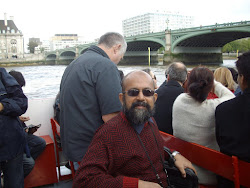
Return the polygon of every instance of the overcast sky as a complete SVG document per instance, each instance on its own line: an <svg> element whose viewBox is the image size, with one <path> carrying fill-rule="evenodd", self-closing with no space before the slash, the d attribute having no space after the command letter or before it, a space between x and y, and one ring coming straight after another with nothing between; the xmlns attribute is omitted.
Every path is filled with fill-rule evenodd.
<svg viewBox="0 0 250 188"><path fill-rule="evenodd" d="M4 19L4 13L7 13L7 18L14 15L14 20L19 30L21 30L24 36L25 40L32 37L39 38L47 40L56 34L69 34L67 33L77 34L87 40L92 40L109 31L114 31L122 33L122 20L145 13L161 10L176 12L186 15L194 16L195 22L195 26L206 25L211 25L217 23L236 22L246 20L250 20L250 0L239 0L235 1L225 0L158 0L151 1L147 0L63 0L2 0L0 7L0 19Z"/></svg>

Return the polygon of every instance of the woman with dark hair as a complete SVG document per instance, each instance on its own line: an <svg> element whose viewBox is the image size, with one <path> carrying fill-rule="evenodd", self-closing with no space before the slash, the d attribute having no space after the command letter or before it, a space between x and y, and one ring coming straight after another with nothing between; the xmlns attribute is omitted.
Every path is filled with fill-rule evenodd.
<svg viewBox="0 0 250 188"><path fill-rule="evenodd" d="M190 74L188 78L187 87L187 93L180 94L175 101L173 107L173 132L174 136L187 141L199 144L212 149L219 150L215 135L215 112L216 106L222 102L230 99L234 97L234 94L220 83L214 80L214 76L212 71L207 68L199 66L193 69ZM214 185L217 183L216 179L216 175L200 167L195 166L198 175L199 183L206 185ZM217 99L213 99L207 100L208 94L214 86L214 93L219 97Z"/></svg>

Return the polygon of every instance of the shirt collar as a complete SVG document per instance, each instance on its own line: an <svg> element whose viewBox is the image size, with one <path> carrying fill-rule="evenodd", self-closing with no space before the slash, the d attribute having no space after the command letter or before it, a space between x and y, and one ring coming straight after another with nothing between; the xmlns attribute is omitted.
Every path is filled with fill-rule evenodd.
<svg viewBox="0 0 250 188"><path fill-rule="evenodd" d="M150 117L148 121L148 122L145 123L146 124L140 124L138 125L132 124L132 126L139 135L142 131L145 125L147 125L147 123L150 122L153 123L153 121L151 117Z"/></svg>

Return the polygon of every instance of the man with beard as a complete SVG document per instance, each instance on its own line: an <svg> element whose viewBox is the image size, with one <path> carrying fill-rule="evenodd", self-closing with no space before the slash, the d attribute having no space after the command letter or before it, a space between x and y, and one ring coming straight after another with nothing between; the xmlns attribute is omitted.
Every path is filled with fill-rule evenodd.
<svg viewBox="0 0 250 188"><path fill-rule="evenodd" d="M166 175L163 169L162 161L164 157L163 141L156 124L152 117L154 110L154 104L158 96L154 91L154 84L152 78L146 73L142 71L135 71L130 73L123 79L122 86L123 92L118 96L123 106L123 110L115 117L103 125L98 129L88 150L82 161L74 179L73 187L125 187L123 188L142 187L167 187ZM189 168L194 169L191 162L178 153L175 157L176 161L175 164L179 169L185 178L185 168Z"/></svg>

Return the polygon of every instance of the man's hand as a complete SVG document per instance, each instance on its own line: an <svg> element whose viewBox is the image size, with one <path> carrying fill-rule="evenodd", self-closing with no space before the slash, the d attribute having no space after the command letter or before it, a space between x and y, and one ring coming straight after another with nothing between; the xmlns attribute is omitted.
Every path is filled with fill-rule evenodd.
<svg viewBox="0 0 250 188"><path fill-rule="evenodd" d="M4 108L1 102L0 105L0 113Z"/></svg>
<svg viewBox="0 0 250 188"><path fill-rule="evenodd" d="M29 121L31 119L28 117L19 116L19 119L23 122Z"/></svg>
<svg viewBox="0 0 250 188"><path fill-rule="evenodd" d="M161 188L161 186L159 184L152 182L145 181L141 180L139 180L138 184L138 188Z"/></svg>
<svg viewBox="0 0 250 188"><path fill-rule="evenodd" d="M189 168L193 170L195 170L193 171L197 174L195 169L190 161L180 154L177 154L175 157L176 161L175 162L176 167L179 169L183 177L185 178L186 176L185 168Z"/></svg>
<svg viewBox="0 0 250 188"><path fill-rule="evenodd" d="M35 133L38 129L37 127L33 127L28 129L28 133L31 134Z"/></svg>

